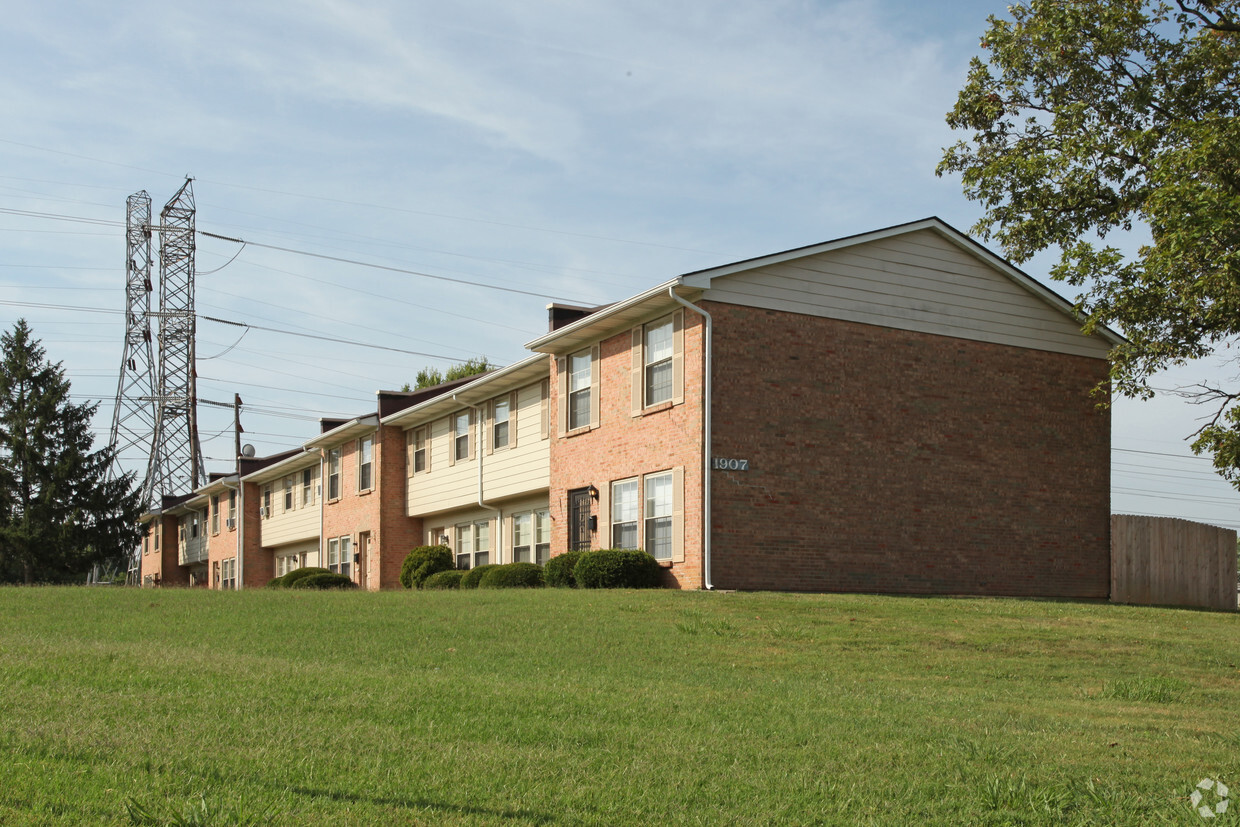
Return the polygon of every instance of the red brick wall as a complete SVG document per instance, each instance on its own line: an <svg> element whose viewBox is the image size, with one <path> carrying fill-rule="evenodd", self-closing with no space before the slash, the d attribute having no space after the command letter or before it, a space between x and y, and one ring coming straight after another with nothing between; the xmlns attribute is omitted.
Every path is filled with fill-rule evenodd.
<svg viewBox="0 0 1240 827"><path fill-rule="evenodd" d="M368 492L358 492L358 440L352 439L341 444L341 498L324 504L323 566L327 566L326 539L349 535L355 552L361 532L370 532L370 551L367 578L362 587L372 590L398 588L400 568L407 553L417 542L422 530L421 521L407 517L405 506L405 479L404 432L400 427L382 426L375 436L372 458L373 488ZM324 497L328 490L326 477L323 482Z"/></svg>
<svg viewBox="0 0 1240 827"><path fill-rule="evenodd" d="M599 428L569 437L560 436L556 420L558 385L557 363L552 360L549 408L554 436L550 446L550 508L552 519L552 557L567 550L567 491L594 485L603 497L609 496L609 482L680 466L684 468L684 532L685 562L674 564L665 575L666 585L684 588L701 588L702 502L702 319L696 314L686 310L684 331L685 403L637 417L631 416L631 340L629 330L601 342ZM610 527L600 524L593 538L592 548L610 548ZM593 503L593 514L598 515L598 503Z"/></svg>
<svg viewBox="0 0 1240 827"><path fill-rule="evenodd" d="M272 550L263 548L261 544L261 520L259 512L262 504L262 486L255 483L244 483L244 514L240 516L244 521L244 552L241 575L244 588L261 588L274 578L274 554Z"/></svg>
<svg viewBox="0 0 1240 827"><path fill-rule="evenodd" d="M1106 376L1107 364L1099 360L718 303L703 303L714 318L714 456L749 459L748 472L713 471L712 575L716 588L905 593L951 593L1106 598L1109 588L1109 413L1098 410L1089 390Z"/></svg>
<svg viewBox="0 0 1240 827"><path fill-rule="evenodd" d="M141 583L146 586L148 577L155 578L151 586L189 586L188 568L179 567L178 544L179 516L161 513L147 524L147 536L144 540L140 571ZM154 551L154 527L157 523L162 523L162 534L159 552Z"/></svg>

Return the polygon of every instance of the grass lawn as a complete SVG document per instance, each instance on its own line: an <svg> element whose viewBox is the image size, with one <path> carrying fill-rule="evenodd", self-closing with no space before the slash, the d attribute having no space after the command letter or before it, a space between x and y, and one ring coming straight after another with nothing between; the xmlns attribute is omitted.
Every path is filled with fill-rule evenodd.
<svg viewBox="0 0 1240 827"><path fill-rule="evenodd" d="M409 593L204 592L87 588L0 589L0 824L807 824L1240 824L1240 615L1065 602L856 596L540 590ZM1191 809L1188 795L1201 778L1220 779L1236 790L1233 810L1207 823Z"/></svg>

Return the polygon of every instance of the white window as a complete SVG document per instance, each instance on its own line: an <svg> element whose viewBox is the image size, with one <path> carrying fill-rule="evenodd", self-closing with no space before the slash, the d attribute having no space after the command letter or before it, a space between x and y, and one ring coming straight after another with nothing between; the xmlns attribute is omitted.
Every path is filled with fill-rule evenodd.
<svg viewBox="0 0 1240 827"><path fill-rule="evenodd" d="M262 509L261 516L266 519L272 517L272 508L271 503L272 499L271 494L271 485L269 484L264 486L262 497Z"/></svg>
<svg viewBox="0 0 1240 827"><path fill-rule="evenodd" d="M228 502L228 520L231 526L236 527L237 491L234 489L229 491Z"/></svg>
<svg viewBox="0 0 1240 827"><path fill-rule="evenodd" d="M369 435L358 440L358 488L359 492L370 490L373 486L373 435Z"/></svg>
<svg viewBox="0 0 1240 827"><path fill-rule="evenodd" d="M220 564L220 574L219 587L223 590L234 590L237 588L236 571L236 557L222 560Z"/></svg>
<svg viewBox="0 0 1240 827"><path fill-rule="evenodd" d="M313 469L307 468L302 471L301 480L302 489L301 506L308 506L314 504L313 477Z"/></svg>
<svg viewBox="0 0 1240 827"><path fill-rule="evenodd" d="M639 547L638 521L639 517L639 500L638 479L612 482L610 547L615 548L634 549Z"/></svg>
<svg viewBox="0 0 1240 827"><path fill-rule="evenodd" d="M462 412L453 416L454 456L456 461L468 460L470 453L470 412Z"/></svg>
<svg viewBox="0 0 1240 827"><path fill-rule="evenodd" d="M350 577L352 557L350 535L337 538L328 539L328 567L329 571L342 574Z"/></svg>
<svg viewBox="0 0 1240 827"><path fill-rule="evenodd" d="M674 331L672 317L646 325L644 329L644 369L645 405L650 406L672 399L673 395L673 375Z"/></svg>
<svg viewBox="0 0 1240 827"><path fill-rule="evenodd" d="M513 562L533 562L533 512L513 515Z"/></svg>
<svg viewBox="0 0 1240 827"><path fill-rule="evenodd" d="M293 510L294 506L294 477L288 476L283 479L284 494L283 499L283 507L285 512Z"/></svg>
<svg viewBox="0 0 1240 827"><path fill-rule="evenodd" d="M535 562L544 566L550 557L551 533L551 519L549 510L540 510L535 513Z"/></svg>
<svg viewBox="0 0 1240 827"><path fill-rule="evenodd" d="M212 495L210 500L211 530L212 534L218 534L220 530L219 495Z"/></svg>
<svg viewBox="0 0 1240 827"><path fill-rule="evenodd" d="M591 350L588 349L569 356L568 409L568 431L589 426L591 422L591 381L592 369Z"/></svg>
<svg viewBox="0 0 1240 827"><path fill-rule="evenodd" d="M510 400L506 397L493 402L492 450L506 448L509 443Z"/></svg>
<svg viewBox="0 0 1240 827"><path fill-rule="evenodd" d="M281 555L276 557L276 576L282 576L303 567L301 555L296 554L290 555Z"/></svg>
<svg viewBox="0 0 1240 827"><path fill-rule="evenodd" d="M473 523L458 524L455 528L456 538L456 560L458 569L467 569L488 564L489 560L489 521L478 521Z"/></svg>
<svg viewBox="0 0 1240 827"><path fill-rule="evenodd" d="M154 541L154 549L157 553L160 550L162 537L162 523L157 523L155 528Z"/></svg>
<svg viewBox="0 0 1240 827"><path fill-rule="evenodd" d="M200 534L200 512L193 512L190 517L189 532L190 539L197 539Z"/></svg>
<svg viewBox="0 0 1240 827"><path fill-rule="evenodd" d="M329 449L327 456L328 476L328 500L334 500L339 499L341 490L340 483L341 457L341 448Z"/></svg>
<svg viewBox="0 0 1240 827"><path fill-rule="evenodd" d="M661 560L670 560L673 555L672 521L673 505L673 475L671 471L648 475L644 478L645 500L645 550L655 558Z"/></svg>
<svg viewBox="0 0 1240 827"><path fill-rule="evenodd" d="M427 471L427 460L426 427L412 429L406 432L408 450L407 461L407 469L409 477Z"/></svg>

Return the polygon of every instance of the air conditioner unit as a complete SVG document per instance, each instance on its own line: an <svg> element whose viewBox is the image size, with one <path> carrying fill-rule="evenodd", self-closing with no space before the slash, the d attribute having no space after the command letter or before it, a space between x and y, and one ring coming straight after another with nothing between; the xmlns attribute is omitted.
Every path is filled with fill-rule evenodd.
<svg viewBox="0 0 1240 827"><path fill-rule="evenodd" d="M260 518L265 518L269 517L269 509L266 507L260 507L259 514Z"/></svg>
<svg viewBox="0 0 1240 827"><path fill-rule="evenodd" d="M225 521L226 528L230 529L235 528L236 522L235 518L227 518Z"/></svg>

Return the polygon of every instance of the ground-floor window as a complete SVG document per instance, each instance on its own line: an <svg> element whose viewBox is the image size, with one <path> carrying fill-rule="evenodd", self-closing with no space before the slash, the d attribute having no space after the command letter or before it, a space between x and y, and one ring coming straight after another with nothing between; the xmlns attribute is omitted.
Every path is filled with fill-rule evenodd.
<svg viewBox="0 0 1240 827"><path fill-rule="evenodd" d="M613 482L611 488L611 513L610 548L635 549L639 547L638 529L639 509L639 479L633 479Z"/></svg>
<svg viewBox="0 0 1240 827"><path fill-rule="evenodd" d="M220 560L220 589L225 590L235 590L237 587L236 557Z"/></svg>
<svg viewBox="0 0 1240 827"><path fill-rule="evenodd" d="M484 520L470 523L459 524L455 526L455 533L456 545L455 550L457 569L468 569L489 563L490 539L490 526L489 521Z"/></svg>
<svg viewBox="0 0 1240 827"><path fill-rule="evenodd" d="M645 498L645 550L655 558L661 560L670 560L673 554L672 523L673 501L673 476L671 471L649 475L644 478Z"/></svg>
<svg viewBox="0 0 1240 827"><path fill-rule="evenodd" d="M352 550L350 536L328 539L328 566L329 571L342 574L347 577L351 575Z"/></svg>
<svg viewBox="0 0 1240 827"><path fill-rule="evenodd" d="M280 576L303 567L302 558L300 554L294 554L290 555L278 555L276 558L276 576Z"/></svg>
<svg viewBox="0 0 1240 827"><path fill-rule="evenodd" d="M535 562L543 566L549 560L551 543L551 519L549 510L543 509L535 512Z"/></svg>
<svg viewBox="0 0 1240 827"><path fill-rule="evenodd" d="M678 499L683 496L681 490L683 484L680 469L673 469L611 482L608 534L600 537L600 542L608 542L612 548L643 549L658 560L671 560L678 555L675 526Z"/></svg>

